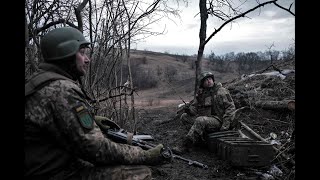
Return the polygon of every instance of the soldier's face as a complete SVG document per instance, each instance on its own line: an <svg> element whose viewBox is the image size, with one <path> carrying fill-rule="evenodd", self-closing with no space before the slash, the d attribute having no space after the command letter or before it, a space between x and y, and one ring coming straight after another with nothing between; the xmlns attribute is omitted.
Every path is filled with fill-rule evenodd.
<svg viewBox="0 0 320 180"><path fill-rule="evenodd" d="M214 83L212 78L210 77L206 78L203 82L203 87L208 88L209 87L213 87L213 85Z"/></svg>
<svg viewBox="0 0 320 180"><path fill-rule="evenodd" d="M80 48L78 52L76 54L76 65L77 69L80 73L81 75L85 75L86 71L88 70L90 61L89 56L90 49L88 48Z"/></svg>

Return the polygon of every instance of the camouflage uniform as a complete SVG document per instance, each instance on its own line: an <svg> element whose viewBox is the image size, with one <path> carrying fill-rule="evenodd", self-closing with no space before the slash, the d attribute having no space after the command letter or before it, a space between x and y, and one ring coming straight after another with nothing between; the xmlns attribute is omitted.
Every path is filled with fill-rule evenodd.
<svg viewBox="0 0 320 180"><path fill-rule="evenodd" d="M76 82L71 79L67 80L56 80L36 91L25 99L24 143L25 151L25 168L24 170L25 178L38 179L124 179L151 179L151 169L140 164L151 164L156 163L157 159L150 157L147 151L143 150L139 147L115 143L106 138L92 118L93 114L83 92ZM58 72L66 77L71 78L72 77L57 67L53 66L46 70Z"/></svg>
<svg viewBox="0 0 320 180"><path fill-rule="evenodd" d="M205 134L221 130L228 130L232 124L234 117L236 108L229 92L226 88L222 87L222 83L217 83L215 82L212 88L199 88L196 98L190 106L187 113L183 113L180 118L182 122L189 130L187 137L189 139L194 143L201 141L204 141Z"/></svg>

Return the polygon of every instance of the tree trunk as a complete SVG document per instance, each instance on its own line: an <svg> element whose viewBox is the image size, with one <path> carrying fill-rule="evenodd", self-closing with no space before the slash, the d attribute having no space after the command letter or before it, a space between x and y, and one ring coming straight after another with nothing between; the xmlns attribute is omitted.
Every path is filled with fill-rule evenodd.
<svg viewBox="0 0 320 180"><path fill-rule="evenodd" d="M280 110L284 109L295 110L295 100L284 100L280 101L259 101L255 102L255 106L260 108L272 110Z"/></svg>
<svg viewBox="0 0 320 180"><path fill-rule="evenodd" d="M199 34L199 38L200 40L198 52L196 64L196 74L195 85L194 98L196 94L196 93L198 89L198 77L202 70L201 65L201 61L203 56L204 48L205 48L206 32L207 24L206 24L208 16L206 4L206 0L200 0L199 3L200 14L201 22L200 30Z"/></svg>
<svg viewBox="0 0 320 180"><path fill-rule="evenodd" d="M77 19L78 24L78 28L82 33L83 31L83 20L81 14L81 12L84 8L88 2L90 0L83 0L83 2L78 5L77 8L73 9L75 10L75 14Z"/></svg>

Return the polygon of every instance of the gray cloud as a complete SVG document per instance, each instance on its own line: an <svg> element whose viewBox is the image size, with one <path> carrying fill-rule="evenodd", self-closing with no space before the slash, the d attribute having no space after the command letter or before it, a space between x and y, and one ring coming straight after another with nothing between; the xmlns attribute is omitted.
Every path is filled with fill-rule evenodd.
<svg viewBox="0 0 320 180"><path fill-rule="evenodd" d="M252 17L259 18L269 19L288 18L295 18L290 13L278 7L273 4L267 4L267 5L248 14L249 17L254 18ZM285 8L289 8L290 4L293 3L293 4L290 11L295 12L295 5L294 0L281 0L277 1L277 3ZM253 7L257 5L258 4L254 1L247 1L250 3L246 4L245 5L245 9L249 8L248 9ZM266 0L261 0L258 2L262 3L268 1Z"/></svg>
<svg viewBox="0 0 320 180"><path fill-rule="evenodd" d="M221 55L229 52L233 52L237 53L242 52L256 52L261 51L263 52L267 50L270 45L274 43L275 47L272 49L281 51L289 48L293 41L292 39L283 40L277 39L273 39L273 37L266 37L263 39L258 39L255 41L240 40L229 42L221 42L213 43L215 42L210 43L205 47L204 54L209 54L213 52L217 55ZM183 55L181 54L192 55L197 54L198 48L198 44L192 45L179 46L173 45L165 45L150 44L138 47L139 50L146 50L158 52L164 52L172 54L178 54Z"/></svg>
<svg viewBox="0 0 320 180"><path fill-rule="evenodd" d="M205 54L208 54L212 51L219 55L231 52L250 52L265 51L273 42L276 50L283 50L288 48L293 42L295 35L295 17L288 12L281 9L273 5L269 4L262 8L260 12L257 10L249 14L250 19L246 18L239 18L236 23L229 24L223 28L223 30L210 40L205 49ZM164 36L158 36L159 40L152 38L152 41L141 44L139 44L137 48L143 50L148 50L160 52L168 52L174 54L186 54L190 55L197 54L199 40L198 38L198 34L200 26L200 19L198 14L195 18L194 16L198 11L198 4L192 1L187 8L182 10L186 13L182 15L183 23L178 26L168 29L171 35L167 38ZM217 28L224 22L215 20L209 16L207 24L207 37L214 31L214 28ZM289 6L294 0L279 0L278 4L288 8ZM250 0L251 4L247 3L243 8L244 10L253 6L256 5L256 0ZM260 0L261 4L267 0ZM294 4L291 9L294 13Z"/></svg>
<svg viewBox="0 0 320 180"><path fill-rule="evenodd" d="M199 27L200 27L198 23L189 23L185 25L185 29L187 30L197 28L195 29L199 29Z"/></svg>

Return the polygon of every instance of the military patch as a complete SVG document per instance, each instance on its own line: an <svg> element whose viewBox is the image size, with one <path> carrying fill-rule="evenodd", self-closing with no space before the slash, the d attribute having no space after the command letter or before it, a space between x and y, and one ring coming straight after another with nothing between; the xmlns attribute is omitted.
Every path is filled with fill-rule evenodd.
<svg viewBox="0 0 320 180"><path fill-rule="evenodd" d="M93 123L94 120L93 119L89 113L89 111L82 105L80 105L74 108L76 112L76 114L81 125L83 127L87 129L92 129L94 124Z"/></svg>
<svg viewBox="0 0 320 180"><path fill-rule="evenodd" d="M229 102L233 102L232 98L231 98L230 94L226 94L227 98Z"/></svg>

